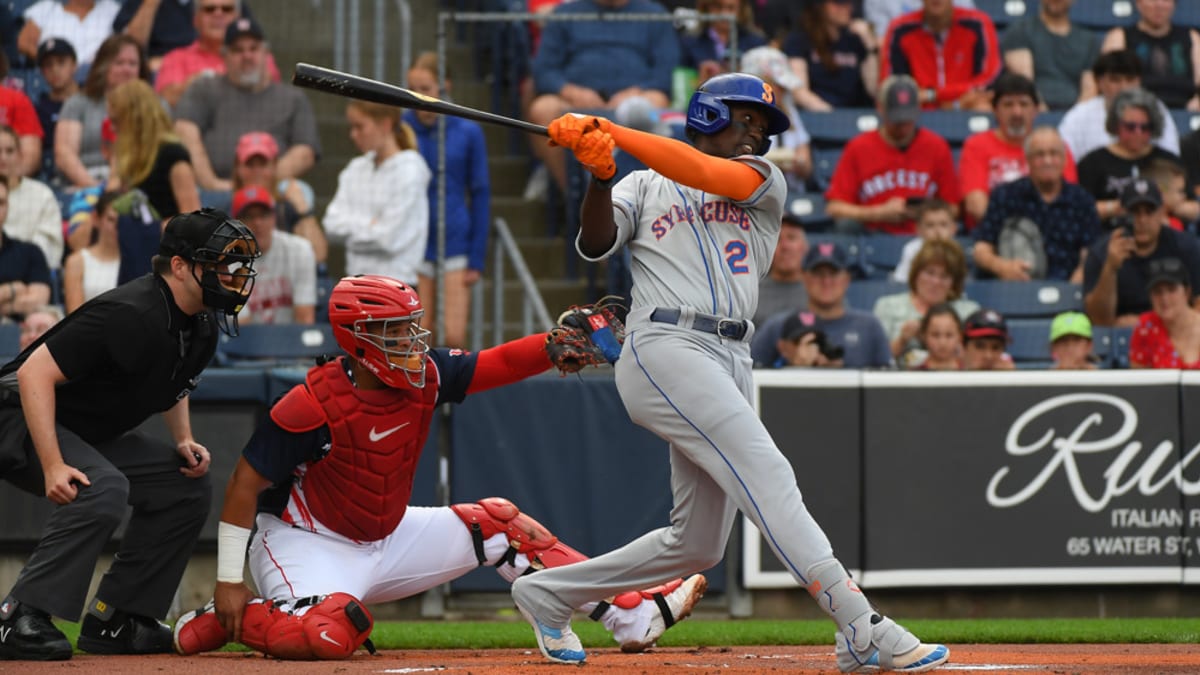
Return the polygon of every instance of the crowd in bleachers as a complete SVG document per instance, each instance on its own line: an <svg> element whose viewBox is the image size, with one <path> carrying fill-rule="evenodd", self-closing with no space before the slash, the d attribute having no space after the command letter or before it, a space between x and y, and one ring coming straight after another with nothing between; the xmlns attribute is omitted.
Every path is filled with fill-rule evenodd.
<svg viewBox="0 0 1200 675"><path fill-rule="evenodd" d="M1112 336L1127 346L1131 335L1162 334L1178 351L1175 363L1200 368L1200 344L1191 344L1190 314L1169 310L1171 277L1151 272L1155 260L1176 260L1189 272L1183 294L1190 298L1200 279L1200 200L1200 6L1169 0L1132 0L1126 3L1044 0L1015 3L984 0L815 0L807 3L766 0L572 0L538 5L557 14L663 14L674 22L647 22L627 31L628 22L556 21L541 25L541 45L531 52L526 97L528 119L545 125L567 110L582 110L640 126L621 112L630 99L644 99L684 138L689 85L725 71L749 72L772 84L794 125L787 136L776 137L769 156L789 178L789 212L813 246L835 245L811 271L782 239L779 252L795 269L772 274L763 284L763 310L757 315L756 362L763 367L788 363L780 335L821 327L804 345L826 340L840 359L819 359L807 348L805 362L854 367L921 367L930 357L925 331L942 327L929 310L949 302L960 325L959 365L988 362L965 357L973 311L1010 312L1005 329L986 336L1003 342L1001 363L1040 368L1057 362L1051 343L1085 335L1105 355ZM581 198L584 172L561 150L536 143L533 150L572 209ZM992 306L993 286L1010 286L1031 305ZM1059 315L1075 329L1051 339L1050 323ZM729 21L709 14L734 14L738 53L735 59ZM1094 362L1118 367L1130 362L1127 354L1118 360L1099 354ZM878 350L871 318L882 321L883 346ZM622 293L628 284L619 272L608 290ZM909 267L925 253L937 262L922 269ZM618 158L618 176L640 167ZM920 225L918 216L949 223Z"/></svg>

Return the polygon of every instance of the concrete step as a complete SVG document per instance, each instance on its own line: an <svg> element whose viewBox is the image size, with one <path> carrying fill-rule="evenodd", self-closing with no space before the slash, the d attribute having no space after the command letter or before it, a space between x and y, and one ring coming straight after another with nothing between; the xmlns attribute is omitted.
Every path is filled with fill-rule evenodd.
<svg viewBox="0 0 1200 675"><path fill-rule="evenodd" d="M489 173L493 198L500 196L509 197L521 197L528 182L531 160L527 157L489 153L488 161Z"/></svg>
<svg viewBox="0 0 1200 675"><path fill-rule="evenodd" d="M493 195L492 204L492 218L503 217L516 237L537 236L548 236L549 232L547 225L547 221L549 217L546 202L542 200L527 201L519 194L515 196L499 196Z"/></svg>

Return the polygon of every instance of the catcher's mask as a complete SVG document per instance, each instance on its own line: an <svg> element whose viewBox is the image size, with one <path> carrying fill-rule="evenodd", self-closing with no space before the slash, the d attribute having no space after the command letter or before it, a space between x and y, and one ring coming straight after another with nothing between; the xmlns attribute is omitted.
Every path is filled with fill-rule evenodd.
<svg viewBox="0 0 1200 675"><path fill-rule="evenodd" d="M423 311L417 292L410 286L392 278L376 275L360 275L341 279L331 292L329 302L329 319L339 346L391 388L407 386L423 388L425 384L427 341L431 331L419 327Z"/></svg>
<svg viewBox="0 0 1200 675"><path fill-rule="evenodd" d="M771 147L770 137L786 131L791 125L788 115L778 107L773 88L758 77L743 73L730 73L715 76L704 82L693 94L688 105L685 131L690 139L697 133L707 135L716 134L731 124L732 120L729 104L750 105L759 108L767 117L767 134L756 151L756 155L764 155Z"/></svg>
<svg viewBox="0 0 1200 675"><path fill-rule="evenodd" d="M237 315L247 301L253 288L256 274L253 263L261 254L254 236L243 223L216 209L206 208L197 211L175 216L165 226L158 253L165 256L177 256L199 265L200 271L193 264L192 274L202 291L202 301L205 306L216 311L218 325L223 332L233 337L238 334Z"/></svg>

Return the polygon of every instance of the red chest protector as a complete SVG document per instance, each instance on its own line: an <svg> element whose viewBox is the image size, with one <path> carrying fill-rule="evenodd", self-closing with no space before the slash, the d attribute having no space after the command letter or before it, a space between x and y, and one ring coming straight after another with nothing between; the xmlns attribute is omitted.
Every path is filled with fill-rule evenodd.
<svg viewBox="0 0 1200 675"><path fill-rule="evenodd" d="M302 484L307 504L313 515L332 530L357 541L373 541L381 539L392 533L403 517L411 495L415 469L428 435L438 390L435 372L431 372L425 387L366 391L356 388L344 372L342 360L309 369L305 385L295 387L272 408L271 418L284 429L293 432L305 432L327 424L333 437L330 452L321 460L308 464Z"/></svg>

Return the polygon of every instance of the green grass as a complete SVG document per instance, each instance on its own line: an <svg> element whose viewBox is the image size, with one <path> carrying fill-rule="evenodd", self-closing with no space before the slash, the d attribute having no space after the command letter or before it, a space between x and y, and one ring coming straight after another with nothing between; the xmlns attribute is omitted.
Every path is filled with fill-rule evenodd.
<svg viewBox="0 0 1200 675"><path fill-rule="evenodd" d="M914 620L902 622L925 640L954 644L977 643L1200 643L1200 618L1160 619L1120 619L1002 619L980 620ZM533 648L531 630L525 622L511 621L473 622L388 622L378 622L371 636L379 649L468 649ZM833 644L833 624L826 620L784 621L750 620L689 620L669 630L659 642L660 646L815 645ZM583 620L572 624L586 646L599 647L616 646L607 632L599 623ZM61 622L60 627L74 643L78 631L78 624ZM230 645L229 650L244 649Z"/></svg>

